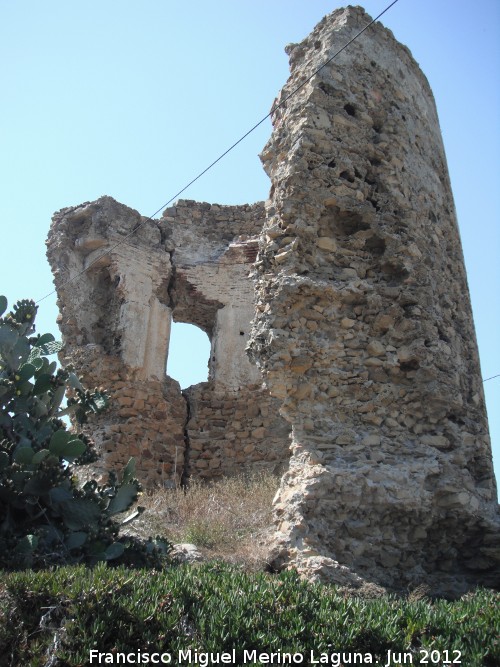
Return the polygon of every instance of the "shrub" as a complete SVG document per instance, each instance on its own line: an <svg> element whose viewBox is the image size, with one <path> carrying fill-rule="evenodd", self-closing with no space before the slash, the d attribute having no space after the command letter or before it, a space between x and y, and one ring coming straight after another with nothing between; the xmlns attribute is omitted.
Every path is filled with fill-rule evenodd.
<svg viewBox="0 0 500 667"><path fill-rule="evenodd" d="M77 424L83 424L90 412L98 413L107 407L107 395L101 390L87 391L71 369L58 369L55 361L49 362L48 357L60 348L51 334L35 335L35 320L37 307L33 301L20 300L6 316L7 299L0 295L0 566L9 569L78 562L93 563L100 560L142 564L157 562L160 555L168 550L167 543L118 537L120 526L115 517L128 509L137 498L140 487L134 476L134 460L130 459L119 480L113 471L104 486L91 479L80 487L75 473L75 466L97 460L92 442L86 436L68 431L61 417L71 413ZM141 510L137 509L120 522L126 524L138 515ZM68 388L72 392L66 407L61 407Z"/></svg>

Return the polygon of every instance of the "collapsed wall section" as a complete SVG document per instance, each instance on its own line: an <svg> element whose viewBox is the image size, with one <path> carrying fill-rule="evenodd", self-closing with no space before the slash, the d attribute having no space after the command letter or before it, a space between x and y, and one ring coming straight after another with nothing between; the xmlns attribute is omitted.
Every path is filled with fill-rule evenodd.
<svg viewBox="0 0 500 667"><path fill-rule="evenodd" d="M280 546L276 553L276 566L292 564L309 576L323 576L348 585L371 581L388 587L423 582L442 587L472 580L499 584L500 543L496 491L476 343L460 241L437 115L430 87L411 55L380 23L373 26L287 100L290 93L371 21L361 8L350 7L327 16L304 42L287 47L292 75L276 101L284 104L273 113L273 135L260 156L273 184L258 259L256 317L250 340L251 354L264 373L271 394L282 401L282 411L292 428L292 458L276 501Z"/></svg>
<svg viewBox="0 0 500 667"><path fill-rule="evenodd" d="M245 352L253 311L253 288L249 273L257 252L257 236L263 223L264 205L226 207L180 200L158 221L149 220L107 196L96 201L60 211L54 216L47 246L58 294L59 320L64 346L61 357L65 365L71 364L82 374L85 384L104 386L110 394L110 410L92 419L86 428L100 450L102 471L123 466L131 455L136 458L138 475L145 484L175 485L188 476L210 479L226 474L240 473L255 463L278 472L288 457L288 427L278 413L278 402L261 388L259 371L249 361ZM182 393L179 384L166 374L171 319L200 326L210 337L209 380Z"/></svg>

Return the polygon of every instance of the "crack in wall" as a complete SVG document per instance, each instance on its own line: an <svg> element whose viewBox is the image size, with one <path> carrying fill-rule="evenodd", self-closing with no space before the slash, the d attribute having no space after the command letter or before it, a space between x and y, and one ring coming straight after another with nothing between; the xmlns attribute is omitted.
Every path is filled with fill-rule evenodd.
<svg viewBox="0 0 500 667"><path fill-rule="evenodd" d="M187 487L189 482L190 470L189 471L190 461L190 440L188 428L188 425L191 418L191 406L189 397L186 391L182 390L181 392L186 404L186 418L184 426L184 458L183 471L179 476L181 488Z"/></svg>
<svg viewBox="0 0 500 667"><path fill-rule="evenodd" d="M182 470L180 472L177 467L177 446L176 449L176 459L174 467L174 481L179 480L180 486L184 488L188 485L189 475L190 442L188 428L188 424L191 417L191 407L188 395L185 391L181 389L180 393L185 403L186 409L186 414L183 426L183 436L184 450ZM170 250L169 252L171 271L168 282L167 290L169 305L173 315L176 304L177 267L174 260L175 250ZM168 357L170 346L170 337L171 331L169 331L169 337L167 355L167 365L165 372L167 378ZM166 240L164 232L162 232L162 242Z"/></svg>

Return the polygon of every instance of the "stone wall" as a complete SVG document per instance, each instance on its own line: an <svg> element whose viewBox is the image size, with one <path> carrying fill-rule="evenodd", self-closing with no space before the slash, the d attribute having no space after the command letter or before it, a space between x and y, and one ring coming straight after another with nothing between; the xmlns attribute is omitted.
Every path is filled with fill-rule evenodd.
<svg viewBox="0 0 500 667"><path fill-rule="evenodd" d="M256 315L250 341L252 357L262 370L271 394L282 401L282 413L292 427L292 458L275 503L281 547L276 550L276 564L292 563L309 576L319 575L352 584L366 580L393 587L424 581L440 587L456 586L455 576L499 583L498 506L476 343L457 223L436 110L430 87L407 48L397 43L390 32L377 23L274 113L272 136L261 157L273 185L259 251ZM371 20L361 8L347 8L326 17L302 43L289 46L291 76L277 100L278 104Z"/></svg>
<svg viewBox="0 0 500 667"><path fill-rule="evenodd" d="M189 419L187 423L187 433L189 445L189 464L186 471L188 477L207 479L213 479L224 475L258 471L264 469L276 474L282 474L287 467L289 455L289 427L279 415L277 402L259 385L250 385L238 392L231 393L218 390L213 383L203 383L190 388L185 392L189 408Z"/></svg>
<svg viewBox="0 0 500 667"><path fill-rule="evenodd" d="M264 223L265 210L262 204L230 207L183 201L165 212L159 224L170 231L170 239L173 246L172 260L176 273L170 291L173 320L197 325L209 335L211 342L209 366L209 381L190 388L184 392L189 408L189 418L185 428L189 447L189 461L185 471L186 476L213 479L226 474L234 474L261 467L280 473L289 459L289 428L279 414L279 402L262 388L260 372L249 360L245 352L254 312L254 298L253 285L249 274L257 255L259 234Z"/></svg>
<svg viewBox="0 0 500 667"><path fill-rule="evenodd" d="M368 582L393 589L426 583L437 592L458 591L473 583L500 585L500 524L478 357L461 247L435 104L429 85L409 51L377 23L290 97L290 93L371 20L360 7L348 7L326 16L304 42L287 47L292 75L274 104L272 136L261 157L272 184L266 205L222 206L181 200L154 222L107 197L55 214L47 251L58 289L64 360L74 362L88 384L104 384L112 393L112 408L88 427L104 453L104 465L121 464L133 453L146 483L177 484L183 476L207 479L258 467L285 471L275 502L277 532L274 565L356 587ZM183 392L165 373L171 320L196 324L210 336L209 380Z"/></svg>
<svg viewBox="0 0 500 667"><path fill-rule="evenodd" d="M238 474L256 466L282 472L289 456L289 428L279 413L279 402L261 387L259 370L249 362L245 351L254 310L253 286L249 273L257 253L257 235L263 225L264 205L230 207L183 201L166 211L160 221L151 221L107 196L96 201L60 211L54 216L48 240L48 256L54 272L64 345L61 357L64 365L73 364L88 386L104 386L110 394L110 410L91 420L86 428L101 452L100 471L122 467L131 455L136 458L138 475L145 484L175 485L188 476L211 479L228 474ZM179 384L166 374L171 319L199 326L210 338L209 380L182 393ZM79 279L66 285L68 279L75 276Z"/></svg>

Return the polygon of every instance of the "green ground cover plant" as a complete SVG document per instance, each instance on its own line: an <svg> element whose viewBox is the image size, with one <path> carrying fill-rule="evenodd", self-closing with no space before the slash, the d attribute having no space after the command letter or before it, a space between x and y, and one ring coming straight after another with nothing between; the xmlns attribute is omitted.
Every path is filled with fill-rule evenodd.
<svg viewBox="0 0 500 667"><path fill-rule="evenodd" d="M415 665L421 664L422 648L438 653L460 651L462 667L493 667L500 664L500 638L499 593L481 590L455 601L397 598L388 596L372 599L349 597L330 586L303 582L293 571L272 575L264 573L248 573L233 565L214 562L196 566L180 566L161 571L108 568L102 563L91 569L80 566L64 567L51 571L9 573L3 576L0 591L0 661L2 667L50 665L54 667L88 665L91 649L109 653L163 651L172 654L172 664L188 664L178 660L178 651L221 653L235 651L237 665L243 664L244 651L303 653L304 664L310 664L310 653L369 652L385 666L387 650L411 654ZM257 660L250 664L264 664Z"/></svg>

